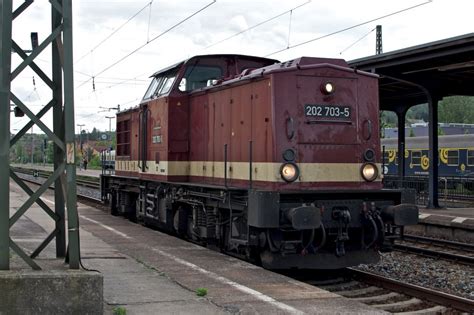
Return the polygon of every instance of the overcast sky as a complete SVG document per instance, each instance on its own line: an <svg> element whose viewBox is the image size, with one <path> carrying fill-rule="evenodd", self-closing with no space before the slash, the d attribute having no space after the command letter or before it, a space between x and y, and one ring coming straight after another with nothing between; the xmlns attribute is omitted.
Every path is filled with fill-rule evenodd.
<svg viewBox="0 0 474 315"><path fill-rule="evenodd" d="M100 110L120 105L122 109L136 106L145 92L151 74L160 69L197 54L224 53L233 53L271 57L283 61L303 56L313 56L343 58L347 60L373 55L375 51L375 28L379 23L383 28L383 50L386 52L473 32L473 24L474 0L400 0L396 1L364 0L311 0L286 1L280 0L177 0L171 1L73 0L75 102L76 124L85 124L84 129L90 130L94 127L104 130L109 130L109 121L105 116L115 116L115 110ZM30 49L30 32L38 32L41 43L50 33L50 15L51 7L46 0L38 0L13 23L13 39L24 49ZM30 69L26 69L13 82L12 91L36 113L50 100L51 92ZM291 47L416 5L420 6L296 47ZM50 47L35 60L50 75ZM11 116L11 130L15 132L23 127L27 120ZM163 32L208 5L208 7L160 37ZM16 54L12 54L12 68L21 61ZM145 46L115 65L121 59L143 45ZM270 19L271 20L247 31L243 31ZM15 8L24 1L14 1ZM50 125L50 115L44 119ZM115 130L115 118L112 122L112 130ZM94 76L95 90L92 82Z"/></svg>

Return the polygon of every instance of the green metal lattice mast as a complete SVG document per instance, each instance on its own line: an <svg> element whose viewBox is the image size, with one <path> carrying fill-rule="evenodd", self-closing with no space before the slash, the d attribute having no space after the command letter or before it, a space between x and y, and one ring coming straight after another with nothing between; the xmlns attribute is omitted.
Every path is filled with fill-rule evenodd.
<svg viewBox="0 0 474 315"><path fill-rule="evenodd" d="M0 270L9 270L9 248L13 249L20 257L34 269L42 269L33 259L55 238L57 257L64 257L66 253L65 222L65 209L67 209L68 225L68 255L70 268L79 269L79 235L77 209L74 128L73 47L72 38L72 13L71 0L51 0L50 5L52 12L52 33L28 54L12 39L12 24L16 18L32 4L34 0L26 0L13 12L12 0L1 0L0 5L1 22L0 93ZM54 172L38 190L34 192L9 168L9 149L35 124L54 142ZM33 203L37 203L55 222L55 228L39 246L29 255L10 238L9 230L30 207ZM33 113L11 90L11 83L26 67L30 67L52 91L52 98L39 112ZM30 196L28 200L10 217L9 212L9 176ZM31 120L14 136L10 139L10 100ZM52 48L52 78L48 77L34 61L39 54L46 49L50 44ZM55 207L54 211L39 198L54 181L55 185ZM52 108L53 114L53 131L40 120ZM24 60L11 72L11 49Z"/></svg>

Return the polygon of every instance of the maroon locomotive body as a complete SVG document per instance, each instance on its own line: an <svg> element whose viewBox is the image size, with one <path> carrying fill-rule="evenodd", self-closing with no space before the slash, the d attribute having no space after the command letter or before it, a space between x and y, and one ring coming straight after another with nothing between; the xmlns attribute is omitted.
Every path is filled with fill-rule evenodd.
<svg viewBox="0 0 474 315"><path fill-rule="evenodd" d="M376 75L352 70L343 60L305 57L281 63L271 59L238 55L210 55L195 57L155 73L140 106L117 114L117 142L115 175L103 175L102 180L103 199L111 202L112 212L126 214L136 220L155 225L187 238L227 252L260 262L267 268L295 268L330 269L377 261L379 249L390 245L398 228L417 222L418 210L414 205L405 203L406 196L400 191L382 190L380 171L378 85Z"/></svg>

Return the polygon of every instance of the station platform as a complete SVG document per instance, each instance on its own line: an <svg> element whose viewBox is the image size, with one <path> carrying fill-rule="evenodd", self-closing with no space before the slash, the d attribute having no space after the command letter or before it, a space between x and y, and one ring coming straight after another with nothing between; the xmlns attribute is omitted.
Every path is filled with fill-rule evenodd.
<svg viewBox="0 0 474 315"><path fill-rule="evenodd" d="M112 314L118 308L124 308L128 314L226 314L232 313L295 314L309 313L314 314L378 314L382 312L332 293L245 262L133 223L121 217L115 217L100 210L78 203L80 225L81 255L83 267L100 272L104 278L104 314ZM54 223L38 206L32 206L12 229L11 236L21 247L30 250L42 241L53 228ZM54 244L50 244L35 261L43 267L54 258ZM10 198L15 200L15 206L21 200L27 200L27 195L11 181L10 190ZM42 200L52 206L53 198L51 191L42 196ZM198 296L195 291L200 288L208 290L206 296ZM26 268L18 265L12 268ZM13 206L11 212L16 210Z"/></svg>
<svg viewBox="0 0 474 315"><path fill-rule="evenodd" d="M419 222L423 224L434 224L441 225L449 227L466 229L470 230L474 230L474 208L440 208L436 209L424 208L420 208Z"/></svg>
<svg viewBox="0 0 474 315"><path fill-rule="evenodd" d="M430 237L462 242L469 243L474 242L474 208L440 208L434 209L424 208L420 208L419 219L418 225L405 227L405 231L408 233L418 234Z"/></svg>

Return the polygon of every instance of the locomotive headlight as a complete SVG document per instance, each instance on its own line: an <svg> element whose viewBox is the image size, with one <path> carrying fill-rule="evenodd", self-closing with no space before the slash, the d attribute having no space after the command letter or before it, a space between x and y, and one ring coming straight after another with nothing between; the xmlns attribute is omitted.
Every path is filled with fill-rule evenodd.
<svg viewBox="0 0 474 315"><path fill-rule="evenodd" d="M331 82L327 82L323 84L322 83L321 90L322 92L327 95L334 93L335 89L335 87L333 83Z"/></svg>
<svg viewBox="0 0 474 315"><path fill-rule="evenodd" d="M296 164L292 163L286 163L281 166L280 172L282 179L283 179L287 182L292 182L296 180L298 178L299 174L299 170Z"/></svg>
<svg viewBox="0 0 474 315"><path fill-rule="evenodd" d="M378 170L375 164L371 163L366 163L362 165L361 170L361 174L364 179L365 180L370 182L375 180L378 176Z"/></svg>

